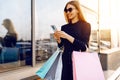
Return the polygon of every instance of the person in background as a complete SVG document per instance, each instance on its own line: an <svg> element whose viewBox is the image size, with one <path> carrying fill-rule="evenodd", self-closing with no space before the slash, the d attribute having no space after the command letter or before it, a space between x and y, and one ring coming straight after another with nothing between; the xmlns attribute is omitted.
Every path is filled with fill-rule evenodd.
<svg viewBox="0 0 120 80"><path fill-rule="evenodd" d="M5 47L15 47L16 46L17 38L17 32L15 31L14 26L11 20L9 19L5 19L4 18L3 23L2 25L7 29L7 33L3 39L1 39L2 46Z"/></svg>
<svg viewBox="0 0 120 80"><path fill-rule="evenodd" d="M73 80L73 75L72 60L72 52L75 51L86 51L89 46L89 42L91 31L91 27L90 25L85 19L80 8L79 2L77 1L71 1L67 3L64 9L65 18L67 23L68 24L66 24L61 27L61 31L57 31L54 33L54 37L58 43L58 47L60 48L63 47L64 49L62 56L63 67L62 72L61 80Z"/></svg>

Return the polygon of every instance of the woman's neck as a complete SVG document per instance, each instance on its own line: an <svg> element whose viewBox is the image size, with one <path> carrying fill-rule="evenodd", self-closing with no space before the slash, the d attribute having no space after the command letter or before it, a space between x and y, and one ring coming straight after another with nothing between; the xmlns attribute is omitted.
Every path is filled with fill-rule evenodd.
<svg viewBox="0 0 120 80"><path fill-rule="evenodd" d="M71 20L72 25L73 24L79 21L78 17L75 17L75 18Z"/></svg>

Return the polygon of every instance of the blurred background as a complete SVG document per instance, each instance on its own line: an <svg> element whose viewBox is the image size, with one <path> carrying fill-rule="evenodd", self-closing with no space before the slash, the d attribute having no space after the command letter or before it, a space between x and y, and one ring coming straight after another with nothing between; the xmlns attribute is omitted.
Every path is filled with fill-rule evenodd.
<svg viewBox="0 0 120 80"><path fill-rule="evenodd" d="M0 0L0 11L1 9L0 16L0 25L1 23L2 24L4 19L8 18L11 19L15 27L15 29L18 34L18 38L16 46L19 50L16 54L15 56L19 57L18 58L17 60L5 62L4 53L0 55L0 72L8 71L9 69L12 70L18 68L22 66L26 66L30 65L31 66L34 64L42 63L48 59L56 49L57 48L57 44L53 37L53 31L50 26L54 25L60 30L62 25L66 23L63 12L65 5L69 0L35 0L33 6L30 4L32 4L31 1L33 0ZM120 61L120 55L119 57L120 51L120 22L119 24L120 18L120 9L119 11L120 4L119 6L120 2L119 0L78 0L82 9L84 15L86 19L91 25L92 30L90 38L90 44L89 51L91 52L95 52L99 53L102 66L105 73L111 73L106 76L109 77L120 67L119 59ZM0 37L4 37L7 31L2 25L0 27ZM35 48L33 49L35 53L32 53L32 46L33 36L34 34L35 38L34 44ZM34 8L33 13L35 13L36 14L32 17L36 18L33 20L31 19L32 15L32 8L34 6ZM35 21L34 26L30 26L32 21ZM34 27L35 31L34 30L32 34L32 27ZM7 57L8 59L9 57L9 53L8 53ZM15 54L10 55L11 56Z"/></svg>

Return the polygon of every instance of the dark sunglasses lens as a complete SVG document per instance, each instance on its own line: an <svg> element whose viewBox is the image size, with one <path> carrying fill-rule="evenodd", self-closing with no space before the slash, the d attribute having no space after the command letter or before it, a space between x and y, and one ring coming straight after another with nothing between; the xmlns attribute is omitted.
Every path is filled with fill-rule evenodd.
<svg viewBox="0 0 120 80"><path fill-rule="evenodd" d="M67 14L67 9L65 9L64 10Z"/></svg>
<svg viewBox="0 0 120 80"><path fill-rule="evenodd" d="M73 12L71 11L74 9L70 8L68 10L69 12Z"/></svg>
<svg viewBox="0 0 120 80"><path fill-rule="evenodd" d="M70 12L72 12L73 9L72 8L69 8L64 10L67 14L68 10Z"/></svg>

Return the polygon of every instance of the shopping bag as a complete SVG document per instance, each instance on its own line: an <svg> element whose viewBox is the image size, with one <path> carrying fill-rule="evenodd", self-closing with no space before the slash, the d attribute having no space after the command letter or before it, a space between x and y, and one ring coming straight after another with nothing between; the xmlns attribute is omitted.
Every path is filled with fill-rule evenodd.
<svg viewBox="0 0 120 80"><path fill-rule="evenodd" d="M80 52L74 51L73 51L72 55L73 69L73 76L74 80L105 80L102 68L100 62L99 58L97 53Z"/></svg>
<svg viewBox="0 0 120 80"><path fill-rule="evenodd" d="M3 47L1 52L0 55L0 63L4 63L15 62L19 60L19 49L15 47L10 48L12 47Z"/></svg>
<svg viewBox="0 0 120 80"><path fill-rule="evenodd" d="M62 53L61 51L59 58L59 60L57 66L55 75L55 79L53 80L61 80L62 70Z"/></svg>
<svg viewBox="0 0 120 80"><path fill-rule="evenodd" d="M62 53L60 52L53 64L50 69L46 75L44 79L47 80L61 80L61 76L62 68Z"/></svg>
<svg viewBox="0 0 120 80"><path fill-rule="evenodd" d="M45 63L36 73L36 76L37 74L40 78L44 79L46 75L52 66L60 52L60 51L59 47L53 54Z"/></svg>

